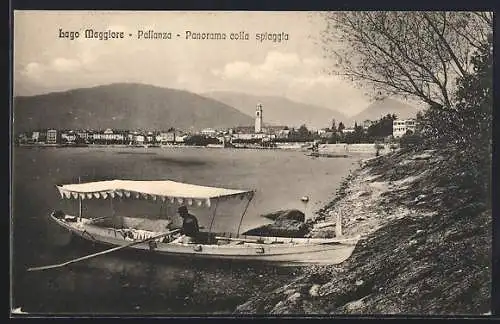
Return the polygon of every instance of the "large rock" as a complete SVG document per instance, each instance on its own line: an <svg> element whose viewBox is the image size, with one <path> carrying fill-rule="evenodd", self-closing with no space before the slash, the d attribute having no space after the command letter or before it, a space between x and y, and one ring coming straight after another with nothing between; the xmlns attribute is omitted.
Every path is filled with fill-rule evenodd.
<svg viewBox="0 0 500 324"><path fill-rule="evenodd" d="M260 216L276 221L283 220L294 220L300 222L304 222L305 220L305 215L302 211L295 209L292 209L288 210L282 210Z"/></svg>
<svg viewBox="0 0 500 324"><path fill-rule="evenodd" d="M269 236L288 237L303 237L309 230L309 226L304 223L305 217L304 213L298 210L282 210L262 216L274 220L274 223L254 228L242 234L246 235Z"/></svg>

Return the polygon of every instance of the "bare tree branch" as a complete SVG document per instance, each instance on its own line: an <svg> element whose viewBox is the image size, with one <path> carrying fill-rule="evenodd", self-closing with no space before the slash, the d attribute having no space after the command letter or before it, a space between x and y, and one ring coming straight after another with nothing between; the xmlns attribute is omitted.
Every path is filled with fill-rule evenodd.
<svg viewBox="0 0 500 324"><path fill-rule="evenodd" d="M462 76L466 76L467 75L467 71L463 68L460 61L449 44L445 38L443 34L439 33L439 31L437 27L427 13L423 13L423 17L426 19L429 24L435 31L439 37L442 43L446 48L448 51L448 53L452 58L460 72Z"/></svg>
<svg viewBox="0 0 500 324"><path fill-rule="evenodd" d="M484 48L488 35L492 30L488 13L437 12L433 13L419 12L340 12L326 14L327 28L323 34L325 53L337 57L336 66L344 71L342 75L350 78L359 85L371 84L374 89L389 94L401 94L418 98L429 104L449 107L453 105L455 86L454 79L468 74L472 52L477 49ZM337 45L333 49L329 46L332 42Z"/></svg>

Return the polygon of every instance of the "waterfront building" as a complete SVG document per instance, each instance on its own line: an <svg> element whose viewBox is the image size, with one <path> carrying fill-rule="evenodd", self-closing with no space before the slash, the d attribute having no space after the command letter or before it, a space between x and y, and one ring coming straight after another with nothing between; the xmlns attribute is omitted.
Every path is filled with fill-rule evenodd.
<svg viewBox="0 0 500 324"><path fill-rule="evenodd" d="M276 134L278 139L284 139L289 137L290 131L289 129L285 129L281 130Z"/></svg>
<svg viewBox="0 0 500 324"><path fill-rule="evenodd" d="M416 128L416 120L414 119L407 119L403 120L394 120L393 123L393 137L395 138L399 138L406 134L408 131L415 132Z"/></svg>
<svg viewBox="0 0 500 324"><path fill-rule="evenodd" d="M319 129L318 131L317 129L317 134L321 136L321 135L326 133L328 130L326 129Z"/></svg>
<svg viewBox="0 0 500 324"><path fill-rule="evenodd" d="M123 131L118 131L110 129L106 129L105 131L99 131L95 132L92 134L88 134L89 140L90 138L95 142L101 144L119 144L123 143L126 138L127 137L125 132Z"/></svg>
<svg viewBox="0 0 500 324"><path fill-rule="evenodd" d="M320 138L324 139L328 139L332 137L334 133L332 131L328 131L320 132L318 130L318 136L319 134Z"/></svg>
<svg viewBox="0 0 500 324"><path fill-rule="evenodd" d="M29 137L27 133L23 132L17 135L17 139L19 144L24 144L29 142Z"/></svg>
<svg viewBox="0 0 500 324"><path fill-rule="evenodd" d="M56 144L57 142L57 136L58 134L57 130L53 129L49 129L48 131L47 129L47 136L46 143L49 144Z"/></svg>
<svg viewBox="0 0 500 324"><path fill-rule="evenodd" d="M159 142L164 143L171 143L175 142L175 132L161 132L159 136Z"/></svg>
<svg viewBox="0 0 500 324"><path fill-rule="evenodd" d="M39 142L40 138L40 132L38 131L33 131L32 134L31 138L33 142Z"/></svg>
<svg viewBox="0 0 500 324"><path fill-rule="evenodd" d="M268 134L272 134L276 135L280 132L284 130L287 130L288 128L287 126L273 125L265 125L263 128L263 132Z"/></svg>
<svg viewBox="0 0 500 324"><path fill-rule="evenodd" d="M95 131L89 134L89 139L91 139L92 143L96 143L100 140L100 136L101 136L99 132L97 131Z"/></svg>
<svg viewBox="0 0 500 324"><path fill-rule="evenodd" d="M217 131L211 128L206 128L202 130L201 129L201 134L207 136L213 137L217 135Z"/></svg>
<svg viewBox="0 0 500 324"><path fill-rule="evenodd" d="M85 130L78 130L80 131L76 131L76 133L78 136L80 138L86 142L87 142L89 133Z"/></svg>
<svg viewBox="0 0 500 324"><path fill-rule="evenodd" d="M115 135L113 131L113 130L108 128L108 129L105 130L102 135L102 139L104 139L106 143L113 142L114 140Z"/></svg>
<svg viewBox="0 0 500 324"><path fill-rule="evenodd" d="M269 137L269 135L261 133L239 133L237 134L233 134L233 139L244 140L262 139L266 137Z"/></svg>
<svg viewBox="0 0 500 324"><path fill-rule="evenodd" d="M144 143L146 139L144 135L138 134L137 136L136 134L134 139L137 144L142 144Z"/></svg>
<svg viewBox="0 0 500 324"><path fill-rule="evenodd" d="M138 133L134 131L135 132L129 132L126 137L126 139L129 145L132 145L135 141L136 137L138 134Z"/></svg>
<svg viewBox="0 0 500 324"><path fill-rule="evenodd" d="M249 134L254 132L254 127L250 126L238 126L233 129L232 128L232 133L235 134Z"/></svg>
<svg viewBox="0 0 500 324"><path fill-rule="evenodd" d="M123 144L125 141L127 136L127 132L123 130L115 130L113 134L112 139L115 143Z"/></svg>
<svg viewBox="0 0 500 324"><path fill-rule="evenodd" d="M184 143L184 141L187 136L185 135L176 135L175 138L175 143Z"/></svg>
<svg viewBox="0 0 500 324"><path fill-rule="evenodd" d="M74 143L76 140L77 135L72 131L62 131L61 134L61 139L69 143Z"/></svg>

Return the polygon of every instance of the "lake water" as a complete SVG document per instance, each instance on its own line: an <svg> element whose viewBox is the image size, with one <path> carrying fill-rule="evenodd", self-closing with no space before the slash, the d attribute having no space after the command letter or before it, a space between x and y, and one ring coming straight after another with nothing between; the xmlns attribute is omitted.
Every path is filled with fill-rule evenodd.
<svg viewBox="0 0 500 324"><path fill-rule="evenodd" d="M296 273L297 269L223 263L217 261L161 260L140 254L125 252L103 256L60 269L40 272L25 272L26 267L57 263L97 251L92 245L72 240L70 235L48 219L49 213L55 209L75 210L75 204L61 200L55 184L82 182L117 178L153 180L166 179L202 185L240 189L255 189L256 193L242 224L242 231L267 223L260 215L282 209L295 208L306 211L309 216L332 198L341 180L356 163L356 159L326 159L306 157L303 152L278 150L242 150L186 148L31 148L15 148L13 159L13 278L12 283L13 307L22 307L26 312L57 314L108 314L208 314L229 313L238 305L267 286L288 280ZM307 195L311 200L306 207L299 199ZM83 209L88 214L101 213L98 209ZM134 213L133 209L124 208L127 212Z"/></svg>

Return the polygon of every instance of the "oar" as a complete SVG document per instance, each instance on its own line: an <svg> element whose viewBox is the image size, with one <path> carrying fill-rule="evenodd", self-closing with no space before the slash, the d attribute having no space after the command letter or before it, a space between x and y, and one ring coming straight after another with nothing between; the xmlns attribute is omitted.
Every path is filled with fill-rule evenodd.
<svg viewBox="0 0 500 324"><path fill-rule="evenodd" d="M254 239L232 238L220 236L216 236L215 239L219 240L234 241L238 242L255 243L263 243L263 241L261 241Z"/></svg>
<svg viewBox="0 0 500 324"><path fill-rule="evenodd" d="M45 266L28 268L27 271L38 271L51 269L63 267L68 265L74 263L85 260L116 251L129 247L160 238L173 233L180 231L180 228L172 231L157 235L143 240L137 241L132 242L125 245L120 246L96 253L82 257L58 264Z"/></svg>

